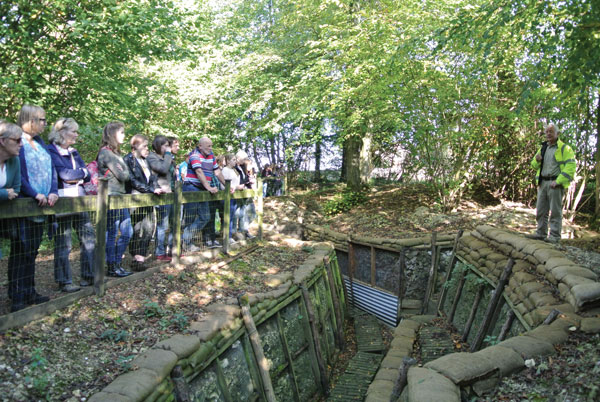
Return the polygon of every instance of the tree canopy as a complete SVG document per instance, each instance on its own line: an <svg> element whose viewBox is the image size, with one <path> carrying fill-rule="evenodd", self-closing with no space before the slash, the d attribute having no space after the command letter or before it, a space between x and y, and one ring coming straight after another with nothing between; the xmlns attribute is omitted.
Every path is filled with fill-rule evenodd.
<svg viewBox="0 0 600 402"><path fill-rule="evenodd" d="M218 151L245 150L259 163L285 163L290 171L320 164L325 155L332 165L343 170L343 176L354 188L367 180L375 168L395 168L397 180L430 180L445 205L453 205L467 189L480 185L512 199L532 198L534 189L529 162L542 139L543 125L552 121L559 125L561 137L577 151L580 178L574 189L595 188L597 208L600 175L598 131L600 127L600 5L594 1L478 0L301 0L219 1L167 0L93 1L58 0L35 2L0 2L0 114L11 121L23 103L35 103L47 109L50 120L63 116L75 117L86 136L84 155L95 154L101 127L112 118L126 121L128 133L168 134L180 137L188 150L202 134L211 136Z"/></svg>

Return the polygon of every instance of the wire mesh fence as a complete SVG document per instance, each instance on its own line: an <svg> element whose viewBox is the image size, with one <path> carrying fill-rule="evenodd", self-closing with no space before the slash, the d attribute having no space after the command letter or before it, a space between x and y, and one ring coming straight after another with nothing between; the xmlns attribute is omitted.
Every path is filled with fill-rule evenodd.
<svg viewBox="0 0 600 402"><path fill-rule="evenodd" d="M103 295L106 277L117 279L162 263L180 263L183 257L214 248L227 252L242 232L247 239L255 237L248 230L250 222L257 219L259 228L256 236L262 236L262 183L258 183L257 190L247 190L230 193L228 183L226 190L213 194L206 191L185 191L178 185L173 193L160 195L146 194L108 196L106 185L102 179L97 196L73 197L60 198L54 207L39 207L34 199L24 198L3 202L0 212L0 316L93 286L95 294Z"/></svg>

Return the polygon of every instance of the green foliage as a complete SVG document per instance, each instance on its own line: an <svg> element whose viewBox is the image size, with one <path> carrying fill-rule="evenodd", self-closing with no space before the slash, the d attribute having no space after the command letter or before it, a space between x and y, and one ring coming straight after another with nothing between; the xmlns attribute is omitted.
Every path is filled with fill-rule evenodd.
<svg viewBox="0 0 600 402"><path fill-rule="evenodd" d="M484 342L485 344L491 346L496 345L501 342L499 341L497 336L491 335L487 335L486 337L485 335Z"/></svg>
<svg viewBox="0 0 600 402"><path fill-rule="evenodd" d="M143 311L146 318L160 317L165 316L166 312L157 302L147 301L144 305L144 311Z"/></svg>
<svg viewBox="0 0 600 402"><path fill-rule="evenodd" d="M341 194L337 196L332 200L326 202L323 208L325 214L331 216L351 210L352 208L365 202L367 199L366 191L353 191L349 189L345 189Z"/></svg>
<svg viewBox="0 0 600 402"><path fill-rule="evenodd" d="M116 343L124 341L127 341L130 335L127 331L110 328L106 330L100 335L100 339L104 340L108 340L113 342Z"/></svg>
<svg viewBox="0 0 600 402"><path fill-rule="evenodd" d="M30 362L28 366L29 372L25 379L25 383L31 386L36 395L46 398L48 390L49 380L46 369L48 362L43 356L44 352L41 348L35 348L32 354Z"/></svg>

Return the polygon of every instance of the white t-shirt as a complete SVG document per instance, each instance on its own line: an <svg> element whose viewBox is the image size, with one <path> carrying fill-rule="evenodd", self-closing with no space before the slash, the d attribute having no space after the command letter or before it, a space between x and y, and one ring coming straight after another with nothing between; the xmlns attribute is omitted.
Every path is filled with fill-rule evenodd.
<svg viewBox="0 0 600 402"><path fill-rule="evenodd" d="M222 173L225 180L231 180L231 188L237 188L238 185L239 187L240 182L240 178L236 171L226 166L222 169Z"/></svg>
<svg viewBox="0 0 600 402"><path fill-rule="evenodd" d="M6 184L7 180L6 167L6 163L1 167L0 168L0 188L4 188L4 187ZM239 178L238 181L239 183Z"/></svg>

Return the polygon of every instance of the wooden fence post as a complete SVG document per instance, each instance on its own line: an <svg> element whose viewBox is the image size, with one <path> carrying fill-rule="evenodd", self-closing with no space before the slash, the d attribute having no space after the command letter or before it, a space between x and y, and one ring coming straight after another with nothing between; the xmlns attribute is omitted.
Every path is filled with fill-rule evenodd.
<svg viewBox="0 0 600 402"><path fill-rule="evenodd" d="M470 350L472 352L479 350L486 334L488 330L498 303L502 295L505 286L512 271L514 264L514 260L510 257L494 291L491 299L488 305L482 322Z"/></svg>
<svg viewBox="0 0 600 402"><path fill-rule="evenodd" d="M433 231L431 238L431 248L432 258L428 281L423 302L421 309L421 315L427 313L429 301L435 285L434 282L436 276L437 266L437 252L436 245L437 233Z"/></svg>
<svg viewBox="0 0 600 402"><path fill-rule="evenodd" d="M264 199L263 201L262 182L262 178L259 177L257 180L258 195L257 206L257 212L258 234L258 240L263 240L263 205Z"/></svg>
<svg viewBox="0 0 600 402"><path fill-rule="evenodd" d="M276 399L269 372L268 362L265 356L255 324L251 314L247 295L245 294L238 298L244 322L258 366L265 393L266 398L268 402L276 402Z"/></svg>
<svg viewBox="0 0 600 402"><path fill-rule="evenodd" d="M451 278L453 270L458 260L456 256L459 241L463 233L463 229L460 229L457 234L455 238L453 247L452 252L451 260L446 273L446 277L444 281L438 303L437 310L436 314L438 314L442 311L445 300L447 293L447 284Z"/></svg>
<svg viewBox="0 0 600 402"><path fill-rule="evenodd" d="M231 180L225 180L225 194L223 216L223 222L221 223L221 227L223 238L222 237L223 250L226 255L229 251L229 243L231 215L231 192L230 194L231 186Z"/></svg>
<svg viewBox="0 0 600 402"><path fill-rule="evenodd" d="M98 193L97 195L95 231L96 229L95 259L94 264L95 268L94 279L94 290L96 295L103 296L105 292L105 276L106 246L107 215L109 206L108 193L108 180L105 178L99 178L98 183Z"/></svg>
<svg viewBox="0 0 600 402"><path fill-rule="evenodd" d="M349 299L352 299L352 304L348 303L349 306L355 304L354 294L353 289L353 278L355 270L356 261L355 260L354 246L350 241L348 244L348 253L349 265L348 269L350 288L350 295Z"/></svg>
<svg viewBox="0 0 600 402"><path fill-rule="evenodd" d="M181 240L182 236L182 213L181 209L182 205L182 182L176 181L174 188L174 202L172 207L174 220L173 231L172 259L173 264L179 264L182 248L182 244Z"/></svg>

